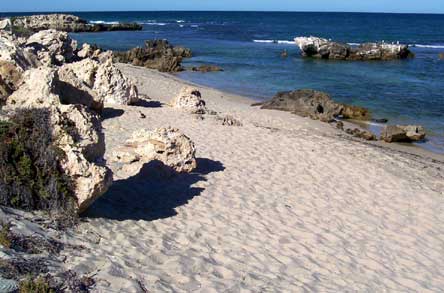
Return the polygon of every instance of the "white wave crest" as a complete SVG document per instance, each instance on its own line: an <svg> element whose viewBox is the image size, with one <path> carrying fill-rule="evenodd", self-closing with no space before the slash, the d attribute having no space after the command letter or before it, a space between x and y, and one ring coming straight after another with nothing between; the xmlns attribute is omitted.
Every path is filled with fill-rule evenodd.
<svg viewBox="0 0 444 293"><path fill-rule="evenodd" d="M119 24L119 22L117 21L113 21L109 22L101 20L93 20L95 21L91 21L88 23L95 24Z"/></svg>
<svg viewBox="0 0 444 293"><path fill-rule="evenodd" d="M176 20L177 23L184 23L186 21L182 20Z"/></svg>
<svg viewBox="0 0 444 293"><path fill-rule="evenodd" d="M444 49L444 45L428 45L418 44L414 44L410 46L414 47L423 48L440 49Z"/></svg>
<svg viewBox="0 0 444 293"><path fill-rule="evenodd" d="M294 41L284 40L253 40L253 42L258 43L269 43L286 44L295 44L295 42Z"/></svg>

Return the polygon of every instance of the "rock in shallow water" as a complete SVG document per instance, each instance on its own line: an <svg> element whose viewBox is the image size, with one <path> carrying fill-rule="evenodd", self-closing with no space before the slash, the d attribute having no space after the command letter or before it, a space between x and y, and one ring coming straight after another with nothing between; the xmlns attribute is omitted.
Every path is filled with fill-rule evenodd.
<svg viewBox="0 0 444 293"><path fill-rule="evenodd" d="M326 122L330 121L338 116L343 116L343 118L348 119L366 120L370 119L370 114L368 110L364 108L337 103L326 93L309 89L303 89L290 92L280 92L271 100L262 105L261 109L272 109L291 112L304 117L308 117Z"/></svg>
<svg viewBox="0 0 444 293"><path fill-rule="evenodd" d="M296 43L302 51L302 55L308 57L327 59L344 60L384 60L405 59L413 56L413 53L408 49L408 45L377 43L365 43L355 47L346 44L335 42L326 39L310 36L312 37L299 37L294 39Z"/></svg>
<svg viewBox="0 0 444 293"><path fill-rule="evenodd" d="M426 138L426 134L425 130L423 126L410 125L406 126L398 125L391 125L384 127L384 128L381 134L381 139L388 143L395 142L411 142L420 141Z"/></svg>

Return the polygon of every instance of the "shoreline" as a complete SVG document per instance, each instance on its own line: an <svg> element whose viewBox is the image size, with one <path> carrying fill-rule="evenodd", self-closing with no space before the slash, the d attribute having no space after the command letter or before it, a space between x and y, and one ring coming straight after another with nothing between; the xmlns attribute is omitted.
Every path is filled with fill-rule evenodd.
<svg viewBox="0 0 444 293"><path fill-rule="evenodd" d="M419 157L444 163L444 153L440 153L431 151L426 148L417 145L413 143L386 143L380 140L374 141L367 141L353 137L335 129L326 123L316 120L300 117L301 118L311 121L315 124L320 123L332 128L333 132L340 137L342 137L351 141L360 142L375 147ZM236 93L221 90L208 86L199 84L179 77L177 73L165 73L126 64L118 64L121 66L127 66L130 68L143 69L168 79L169 78L179 83L217 92L231 99L232 101L250 105L254 103L260 102L258 99L252 98ZM345 125L362 127L365 123L358 121L343 120ZM260 110L263 111L274 111L272 110ZM289 115L294 115L296 114L286 113Z"/></svg>

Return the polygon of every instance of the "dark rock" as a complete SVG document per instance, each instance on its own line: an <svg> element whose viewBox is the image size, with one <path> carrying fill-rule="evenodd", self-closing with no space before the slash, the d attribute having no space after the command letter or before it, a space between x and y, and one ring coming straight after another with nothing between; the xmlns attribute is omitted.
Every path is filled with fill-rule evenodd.
<svg viewBox="0 0 444 293"><path fill-rule="evenodd" d="M420 141L424 139L426 135L425 130L422 126L411 125L405 126L399 125L393 126L395 125L389 125L384 128L381 134L381 140L391 143L392 142L409 142Z"/></svg>
<svg viewBox="0 0 444 293"><path fill-rule="evenodd" d="M284 111L288 111L301 116L328 122L332 120L336 117L341 116L347 119L358 119L360 120L369 119L370 115L366 109L355 106L344 105L333 101L329 95L323 92L309 89L303 89L290 92L281 92L279 93L269 101L264 103L261 108L264 109L272 109Z"/></svg>
<svg viewBox="0 0 444 293"><path fill-rule="evenodd" d="M371 132L370 131L357 128L353 128L355 129L346 129L345 132L355 137L356 137L370 141L374 141L377 140L377 137Z"/></svg>
<svg viewBox="0 0 444 293"><path fill-rule="evenodd" d="M372 122L384 124L388 122L388 119L382 118L377 119L379 118L372 118L371 120Z"/></svg>
<svg viewBox="0 0 444 293"><path fill-rule="evenodd" d="M281 53L281 57L283 58L287 58L288 57L288 53L287 50L285 50Z"/></svg>
<svg viewBox="0 0 444 293"><path fill-rule="evenodd" d="M223 71L223 69L221 67L213 65L202 65L198 67L192 67L191 70L197 72L205 72L203 73L210 72L214 72Z"/></svg>
<svg viewBox="0 0 444 293"><path fill-rule="evenodd" d="M114 62L129 63L135 66L140 66L152 69L156 69L162 72L178 72L184 70L181 64L183 58L187 58L192 55L190 50L182 47L174 47L166 40L150 40L145 42L145 48L134 48L126 52L114 52Z"/></svg>
<svg viewBox="0 0 444 293"><path fill-rule="evenodd" d="M303 56L316 58L340 60L383 60L406 59L414 56L414 54L409 50L408 45L377 43L365 43L353 48L347 44L335 42L326 39L314 37L299 37L294 40L301 50Z"/></svg>
<svg viewBox="0 0 444 293"><path fill-rule="evenodd" d="M342 130L344 130L344 123L341 121L337 121L336 124L336 128Z"/></svg>

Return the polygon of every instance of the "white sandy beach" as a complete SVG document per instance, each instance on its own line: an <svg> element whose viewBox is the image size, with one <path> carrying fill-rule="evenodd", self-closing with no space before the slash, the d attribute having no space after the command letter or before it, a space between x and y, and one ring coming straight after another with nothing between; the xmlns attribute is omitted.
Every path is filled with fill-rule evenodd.
<svg viewBox="0 0 444 293"><path fill-rule="evenodd" d="M195 172L167 178L140 176L129 178L114 164L109 164L115 175L115 181L109 192L96 202L83 219L76 236L86 250L65 250L67 268L93 276L97 281L96 292L442 292L444 284L444 159L440 156L408 154L405 150L397 150L350 139L343 133L327 124L283 112L264 110L250 106L251 100L204 87L199 87L208 108L222 115L231 114L244 124L240 127L223 126L210 114L203 120L165 105L184 87L184 82L165 74L121 64L124 73L136 81L140 93L152 98L140 106L107 106L103 123L107 149L105 159L109 160L112 153L136 130L170 126L178 128L196 143L198 168Z"/></svg>

